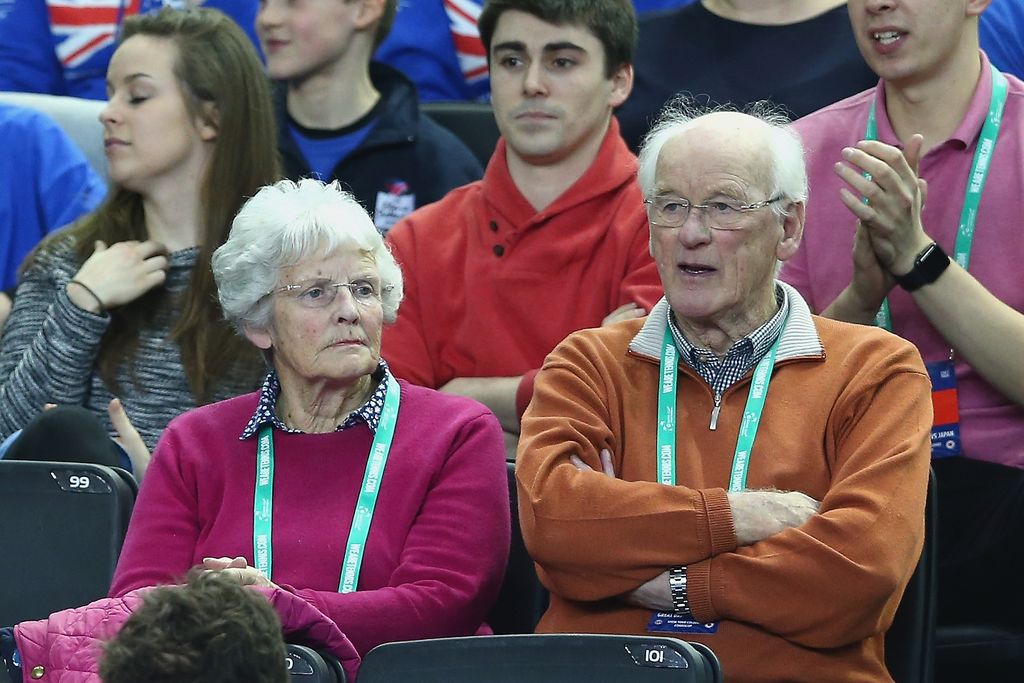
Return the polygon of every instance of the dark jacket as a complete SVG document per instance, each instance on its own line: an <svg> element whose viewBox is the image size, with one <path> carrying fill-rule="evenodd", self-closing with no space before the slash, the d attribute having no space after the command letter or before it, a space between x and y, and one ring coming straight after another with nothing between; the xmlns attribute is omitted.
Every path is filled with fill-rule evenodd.
<svg viewBox="0 0 1024 683"><path fill-rule="evenodd" d="M339 179L372 214L378 228L384 231L415 208L438 200L450 190L481 178L483 169L470 150L453 134L419 111L418 97L414 86L402 73L386 65L374 62L370 66L371 81L381 95L379 120L364 141L332 171L331 177L323 180ZM279 145L286 177L293 179L309 176L312 172L290 131L286 107L286 85L280 82L274 90L275 109L279 125Z"/></svg>

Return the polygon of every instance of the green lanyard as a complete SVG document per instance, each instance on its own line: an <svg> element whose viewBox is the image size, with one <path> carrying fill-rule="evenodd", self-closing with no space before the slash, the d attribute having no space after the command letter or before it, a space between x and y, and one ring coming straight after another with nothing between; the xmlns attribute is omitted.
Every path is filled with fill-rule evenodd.
<svg viewBox="0 0 1024 683"><path fill-rule="evenodd" d="M678 353L668 325L666 323L661 360L661 387L658 400L658 434L659 482L666 485L676 485L675 459L676 431L676 410ZM736 445L729 485L729 491L745 490L750 455L762 415L774 364L781 337L781 332L766 354L757 365L754 371Z"/></svg>
<svg viewBox="0 0 1024 683"><path fill-rule="evenodd" d="M399 387L390 372L387 377L387 388L380 420L372 444L346 547L339 588L340 594L356 591L363 554L379 491L379 487L391 446L400 402ZM272 544L271 540L274 463L273 430L269 425L261 428L258 439L257 455L258 459L254 502L253 543L255 567L270 579L272 572Z"/></svg>
<svg viewBox="0 0 1024 683"><path fill-rule="evenodd" d="M995 147L1007 96L1008 83L1003 74L990 64L993 82L989 111L981 132L967 186L955 244L954 259L965 271L968 267L981 195L986 182L990 163ZM887 298L876 315L876 325L892 332L892 320ZM875 110L876 103L873 101L869 112L865 136L869 140L877 140L877 126ZM870 179L870 174L864 175Z"/></svg>

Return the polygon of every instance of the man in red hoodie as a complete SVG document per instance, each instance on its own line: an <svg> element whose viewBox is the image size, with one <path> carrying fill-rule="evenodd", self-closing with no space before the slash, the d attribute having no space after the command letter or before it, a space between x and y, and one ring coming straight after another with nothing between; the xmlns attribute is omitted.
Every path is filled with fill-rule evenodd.
<svg viewBox="0 0 1024 683"><path fill-rule="evenodd" d="M416 211L393 228L387 239L404 272L407 296L395 325L385 333L382 352L396 375L419 384L475 398L491 408L501 421L512 448L518 438L520 416L532 395L533 378L547 353L570 332L645 315L662 291L650 253L643 202L635 181L636 161L623 142L612 110L627 98L633 83L632 63L636 32L635 12L628 0L491 0L478 21L488 55L494 111L502 137L482 180L454 190L440 201Z"/></svg>

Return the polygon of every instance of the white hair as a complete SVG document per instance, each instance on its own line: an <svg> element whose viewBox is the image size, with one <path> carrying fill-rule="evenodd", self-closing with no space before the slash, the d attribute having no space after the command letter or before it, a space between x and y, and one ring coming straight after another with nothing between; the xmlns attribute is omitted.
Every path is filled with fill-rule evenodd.
<svg viewBox="0 0 1024 683"><path fill-rule="evenodd" d="M766 125L765 143L769 156L769 169L770 187L766 188L769 197L781 196L786 202L772 204L771 208L779 216L786 215L785 205L792 202L806 202L808 195L808 184L802 144L798 133L793 129L787 116L775 105L765 100L749 105L741 112L761 121ZM639 155L638 182L644 197L648 199L655 190L657 165L660 154L665 144L677 135L691 128L703 117L716 112L736 110L729 107L708 108L699 106L687 97L673 99L663 110L657 121L644 139Z"/></svg>
<svg viewBox="0 0 1024 683"><path fill-rule="evenodd" d="M327 184L308 177L297 182L285 180L263 187L244 204L234 219L228 240L213 253L212 267L220 302L226 318L242 331L246 327L264 330L270 326L271 306L268 294L279 285L279 271L319 253L329 256L343 249L356 249L373 258L381 279L384 322L394 322L403 293L401 270L366 211L351 194L341 189L337 181Z"/></svg>

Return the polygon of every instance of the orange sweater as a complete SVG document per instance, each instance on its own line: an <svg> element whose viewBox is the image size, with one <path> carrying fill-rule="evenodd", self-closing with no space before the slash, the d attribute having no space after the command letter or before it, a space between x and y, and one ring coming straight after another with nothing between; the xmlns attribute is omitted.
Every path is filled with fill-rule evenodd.
<svg viewBox="0 0 1024 683"><path fill-rule="evenodd" d="M679 636L707 644L718 654L729 683L761 681L891 681L884 667L883 638L921 551L930 444L931 408L928 377L914 346L884 331L813 317L795 290L785 286L793 308L782 337L763 417L750 459L747 487L801 491L821 501L820 512L805 523L747 547L738 547L725 491L751 373L724 394L717 430L708 429L714 397L706 383L681 361L677 409L677 487L657 484L656 423L660 345L669 307L663 299L648 318L573 334L548 357L536 380L534 398L524 417L517 466L521 517L525 542L553 596L538 631L644 633L650 612L624 604L618 597L675 565L687 565L689 598L695 619L720 622L717 634ZM598 451L611 449L617 480L600 473ZM575 452L597 471L579 472L568 459Z"/></svg>

